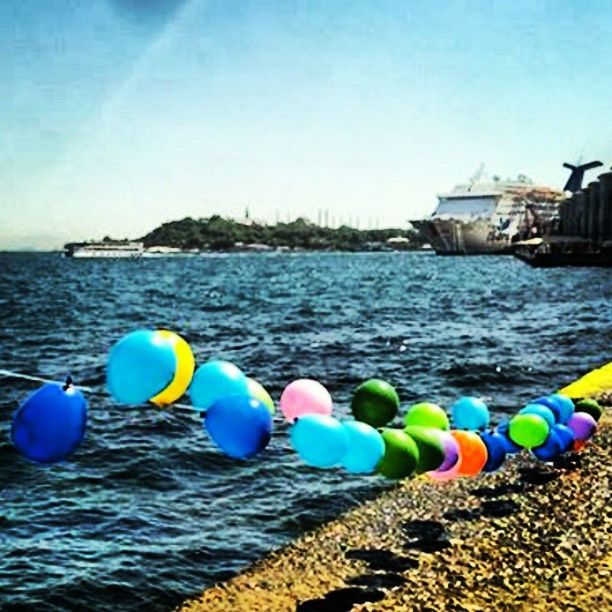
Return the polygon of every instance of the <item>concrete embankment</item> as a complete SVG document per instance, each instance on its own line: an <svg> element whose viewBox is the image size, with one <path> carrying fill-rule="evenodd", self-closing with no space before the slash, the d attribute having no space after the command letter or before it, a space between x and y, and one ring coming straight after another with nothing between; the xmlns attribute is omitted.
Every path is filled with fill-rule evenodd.
<svg viewBox="0 0 612 612"><path fill-rule="evenodd" d="M261 560L236 577L205 591L201 596L185 603L183 610L269 611L416 610L561 610L612 609L611 579L612 573L610 490L612 435L612 420L609 407L593 440L580 454L568 454L553 464L542 464L525 454L513 457L495 474L437 484L423 477L398 483L396 487Z"/></svg>

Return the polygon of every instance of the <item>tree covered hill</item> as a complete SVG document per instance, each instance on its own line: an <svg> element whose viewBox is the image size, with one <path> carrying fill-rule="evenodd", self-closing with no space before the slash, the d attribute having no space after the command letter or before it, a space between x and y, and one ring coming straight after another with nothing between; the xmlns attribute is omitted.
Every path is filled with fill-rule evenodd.
<svg viewBox="0 0 612 612"><path fill-rule="evenodd" d="M141 238L146 247L159 246L177 247L183 249L229 250L238 246L257 243L275 247L284 247L311 250L364 250L378 248L391 237L404 236L410 241L405 245L409 248L417 248L423 245L417 231L396 229L362 230L346 226L335 228L324 227L314 224L303 218L299 218L293 222L268 225L253 223L242 223L215 215L208 218L194 219L189 217L179 220L165 223Z"/></svg>

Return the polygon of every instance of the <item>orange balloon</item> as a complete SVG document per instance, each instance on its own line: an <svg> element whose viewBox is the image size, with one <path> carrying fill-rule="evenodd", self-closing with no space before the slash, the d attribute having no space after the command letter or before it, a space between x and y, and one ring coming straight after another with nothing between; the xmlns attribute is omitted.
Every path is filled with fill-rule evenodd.
<svg viewBox="0 0 612 612"><path fill-rule="evenodd" d="M585 448L587 442L584 440L575 440L573 444L573 450L576 451L580 451Z"/></svg>
<svg viewBox="0 0 612 612"><path fill-rule="evenodd" d="M460 449L460 453L461 459L458 466L458 476L474 476L481 472L487 461L488 455L486 446L478 434L472 431L455 430L450 432L458 442Z"/></svg>

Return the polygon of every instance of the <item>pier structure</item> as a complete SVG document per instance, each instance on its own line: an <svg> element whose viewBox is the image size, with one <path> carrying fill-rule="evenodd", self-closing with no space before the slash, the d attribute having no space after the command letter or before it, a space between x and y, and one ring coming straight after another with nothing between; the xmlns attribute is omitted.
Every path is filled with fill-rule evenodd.
<svg viewBox="0 0 612 612"><path fill-rule="evenodd" d="M514 252L517 257L532 265L541 267L566 266L612 266L612 170L599 175L598 179L575 191L560 204L558 229L553 234L534 240L516 243Z"/></svg>

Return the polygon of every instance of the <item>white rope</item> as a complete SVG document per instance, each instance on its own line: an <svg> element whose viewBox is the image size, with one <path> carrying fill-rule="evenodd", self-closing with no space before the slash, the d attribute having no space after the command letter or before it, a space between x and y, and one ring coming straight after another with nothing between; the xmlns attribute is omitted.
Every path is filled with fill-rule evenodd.
<svg viewBox="0 0 612 612"><path fill-rule="evenodd" d="M37 382L61 385L65 385L66 381L56 381L36 376L25 374L4 369L0 369L0 376L11 378L15 378ZM170 412L175 408L182 410L189 411L190 413L197 414L201 411L193 406L185 404L176 403L169 406ZM106 395L105 393L97 391L90 387L70 384L72 387L81 391L102 395ZM148 407L152 409L154 407Z"/></svg>

